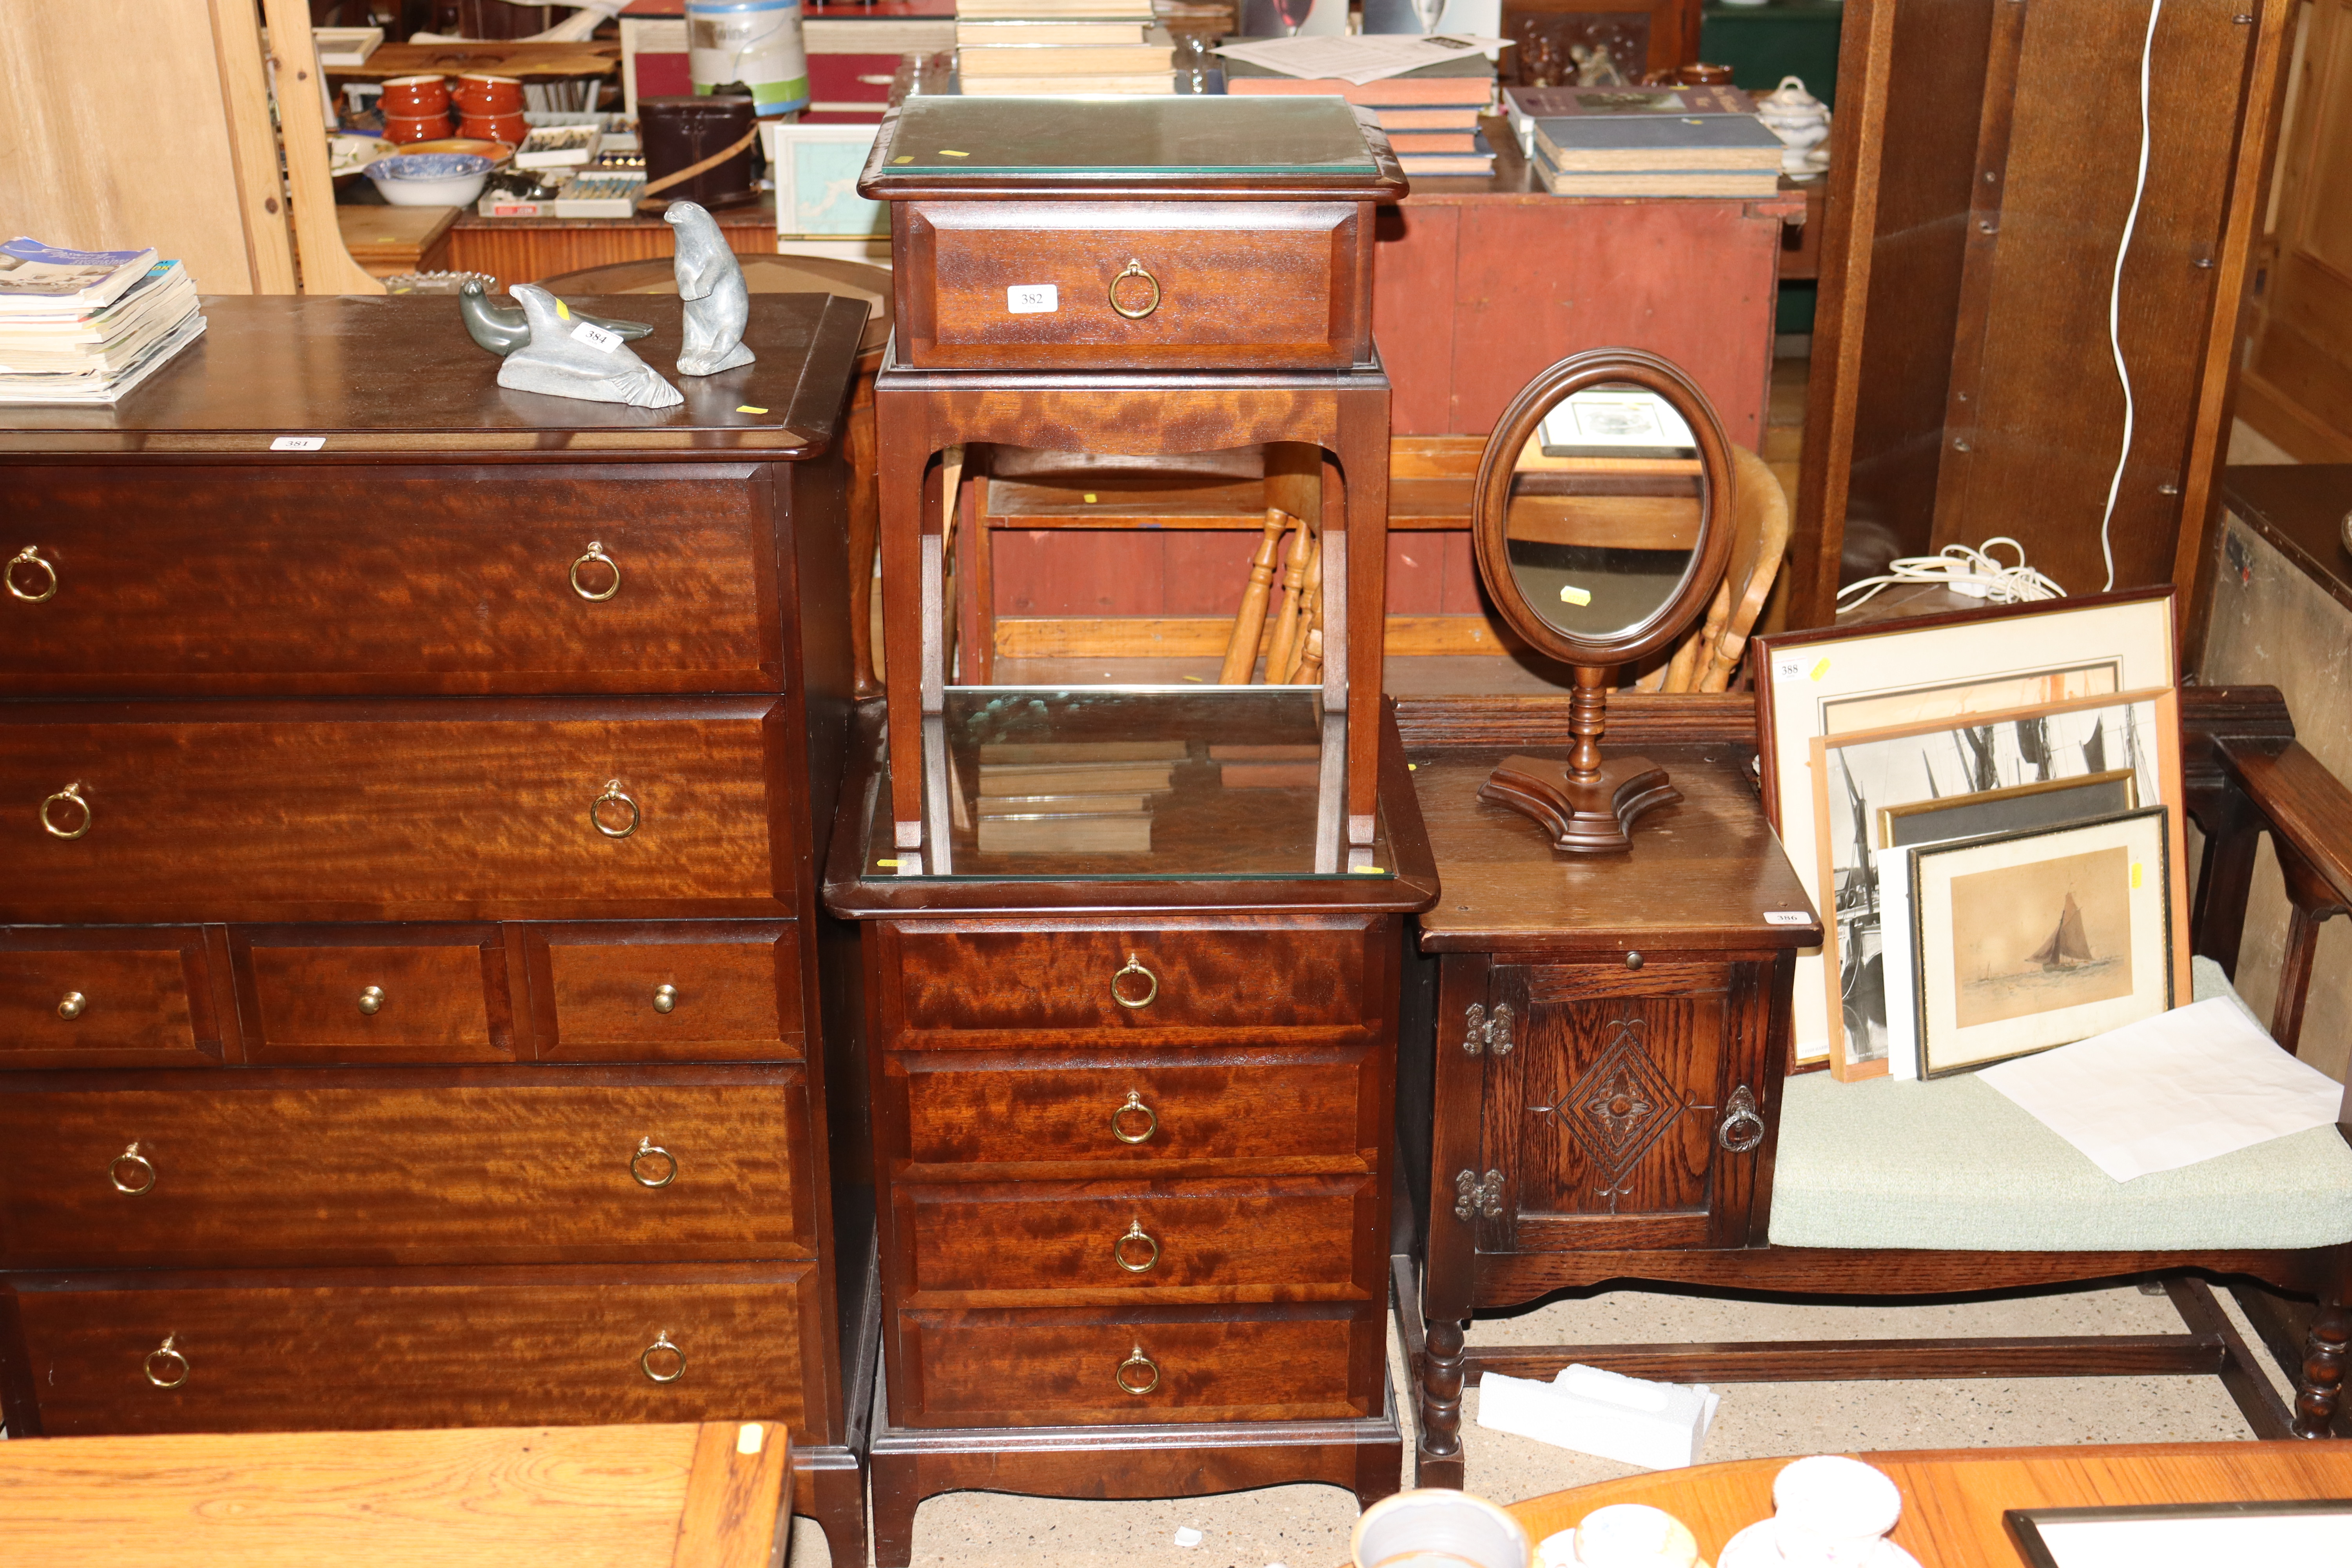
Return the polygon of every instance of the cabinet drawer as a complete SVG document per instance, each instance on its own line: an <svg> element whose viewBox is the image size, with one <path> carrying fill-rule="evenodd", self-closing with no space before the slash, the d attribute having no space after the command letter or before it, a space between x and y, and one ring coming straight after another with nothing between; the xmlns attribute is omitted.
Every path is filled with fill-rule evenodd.
<svg viewBox="0 0 2352 1568"><path fill-rule="evenodd" d="M31 921L135 920L344 921L787 913L798 852L773 847L784 812L771 792L792 788L782 755L780 706L766 698L452 702L158 705L25 704L0 720L0 862L29 870L0 884L0 918Z"/></svg>
<svg viewBox="0 0 2352 1568"><path fill-rule="evenodd" d="M814 1235L805 1086L800 1068L780 1068L693 1084L544 1083L545 1071L498 1073L499 1080L409 1087L416 1073L370 1075L359 1087L320 1085L317 1072L205 1074L194 1087L0 1091L0 1143L19 1173L0 1218L0 1261L6 1267L232 1267L338 1263L533 1262L807 1256Z"/></svg>
<svg viewBox="0 0 2352 1568"><path fill-rule="evenodd" d="M402 1278L346 1272L247 1281L234 1276L18 1277L16 1300L40 1429L46 1436L682 1421L739 1418L747 1410L782 1419L798 1434L828 1426L815 1360L824 1337L815 1264L706 1270L681 1268L612 1271L557 1280L424 1271ZM656 1384L639 1363L663 1336L682 1356L656 1350L647 1360L674 1381Z"/></svg>
<svg viewBox="0 0 2352 1568"><path fill-rule="evenodd" d="M363 927L335 933L345 940L337 945L312 945L323 933L300 931L283 938L239 928L231 936L247 1027L245 1059L249 1062L508 1061L516 1054L505 952L496 928Z"/></svg>
<svg viewBox="0 0 2352 1568"><path fill-rule="evenodd" d="M201 933L190 927L105 931L28 930L0 932L0 1069L84 1067L213 1066L224 1060L224 1045L209 988L209 967Z"/></svg>
<svg viewBox="0 0 2352 1568"><path fill-rule="evenodd" d="M1369 208L1344 202L1142 203L917 201L892 204L905 257L895 271L901 353L917 368L1040 367L1345 368L1365 359L1369 342ZM1031 303L1050 287L1051 304Z"/></svg>
<svg viewBox="0 0 2352 1568"><path fill-rule="evenodd" d="M673 922L651 926L563 926L531 929L525 933L543 1060L795 1059L804 1055L803 955L796 925L784 922L709 924Z"/></svg>
<svg viewBox="0 0 2352 1568"><path fill-rule="evenodd" d="M1034 1055L963 1052L893 1053L886 1059L885 1085L903 1100L907 1159L918 1165L936 1166L1083 1160L1161 1162L1173 1160L1307 1158L1348 1160L1370 1170L1378 1158L1385 1101L1381 1084L1369 1081L1372 1054L1361 1047L1268 1049L1225 1047L1222 1052L1161 1053L1130 1063L1079 1062L1041 1068Z"/></svg>
<svg viewBox="0 0 2352 1568"><path fill-rule="evenodd" d="M1383 1318L1370 1309L1276 1307L1251 1310L1205 1309L1135 1311L992 1310L901 1313L898 1321L906 1377L891 1383L892 1416L908 1426L1077 1425L1348 1417L1379 1413L1385 1352Z"/></svg>
<svg viewBox="0 0 2352 1568"><path fill-rule="evenodd" d="M1183 1299L1228 1301L1370 1300L1382 1294L1386 1234L1371 1175L1339 1177L1231 1178L1142 1184L1112 1182L941 1185L898 1184L892 1188L914 1301L939 1295L973 1296L994 1291L1179 1291Z"/></svg>
<svg viewBox="0 0 2352 1568"><path fill-rule="evenodd" d="M607 473L470 470L460 483L412 470L329 468L305 473L176 469L165 474L88 467L11 469L12 511L31 521L27 538L56 578L56 592L38 605L0 595L0 636L10 650L0 689L12 695L780 690L782 647L767 483L746 469L690 479ZM46 574L20 564L16 579L38 593Z"/></svg>
<svg viewBox="0 0 2352 1568"><path fill-rule="evenodd" d="M928 1043L1026 1045L1056 1035L1260 1042L1360 1035L1389 1004L1389 959L1372 933L1394 934L1385 921L1307 921L1246 918L1136 927L1077 921L1046 921L1008 931L1005 922L910 921L895 926L895 1033L940 1037Z"/></svg>

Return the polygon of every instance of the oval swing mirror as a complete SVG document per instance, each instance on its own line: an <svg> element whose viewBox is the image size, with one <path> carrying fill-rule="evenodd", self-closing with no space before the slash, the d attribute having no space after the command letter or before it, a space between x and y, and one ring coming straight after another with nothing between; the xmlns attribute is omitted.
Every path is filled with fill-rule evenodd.
<svg viewBox="0 0 2352 1568"><path fill-rule="evenodd" d="M1531 647L1575 669L1570 726L1577 742L1567 763L1523 756L1505 759L1480 795L1536 818L1562 852L1629 849L1629 826L1643 810L1679 798L1664 772L1640 758L1601 759L1607 692L1618 668L1670 645L1700 616L1723 573L1731 544L1734 468L1730 449L1710 404L1692 381L1673 363L1639 350L1597 349L1563 360L1536 376L1504 412L1483 453L1473 492L1472 533L1479 574L1499 614Z"/></svg>

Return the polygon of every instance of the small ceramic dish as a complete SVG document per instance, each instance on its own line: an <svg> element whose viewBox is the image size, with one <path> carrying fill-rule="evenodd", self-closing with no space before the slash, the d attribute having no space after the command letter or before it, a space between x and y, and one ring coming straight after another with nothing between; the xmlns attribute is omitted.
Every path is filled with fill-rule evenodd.
<svg viewBox="0 0 2352 1568"><path fill-rule="evenodd" d="M397 144L383 137L347 132L330 136L330 175L338 179L360 174L367 165L399 152Z"/></svg>
<svg viewBox="0 0 2352 1568"><path fill-rule="evenodd" d="M389 205L464 206L476 201L494 163L488 157L468 153L404 153L369 163L364 172Z"/></svg>

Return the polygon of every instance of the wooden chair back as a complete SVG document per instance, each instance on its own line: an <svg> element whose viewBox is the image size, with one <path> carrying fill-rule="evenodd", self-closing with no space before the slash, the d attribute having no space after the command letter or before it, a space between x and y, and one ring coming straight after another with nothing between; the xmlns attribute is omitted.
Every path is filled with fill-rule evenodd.
<svg viewBox="0 0 2352 1568"><path fill-rule="evenodd" d="M1735 492L1731 556L1703 625L1685 638L1667 665L1641 683L1642 689L1675 692L1720 692L1726 690L1785 560L1790 530L1788 497L1769 466L1752 451L1734 446Z"/></svg>

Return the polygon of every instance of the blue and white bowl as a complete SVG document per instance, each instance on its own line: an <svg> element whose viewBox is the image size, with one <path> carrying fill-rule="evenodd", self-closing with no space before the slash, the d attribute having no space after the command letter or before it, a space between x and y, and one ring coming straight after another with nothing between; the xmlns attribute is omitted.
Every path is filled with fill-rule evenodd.
<svg viewBox="0 0 2352 1568"><path fill-rule="evenodd" d="M406 153L381 159L366 166L364 173L390 205L464 206L476 201L494 163L490 158L474 154L446 153Z"/></svg>

